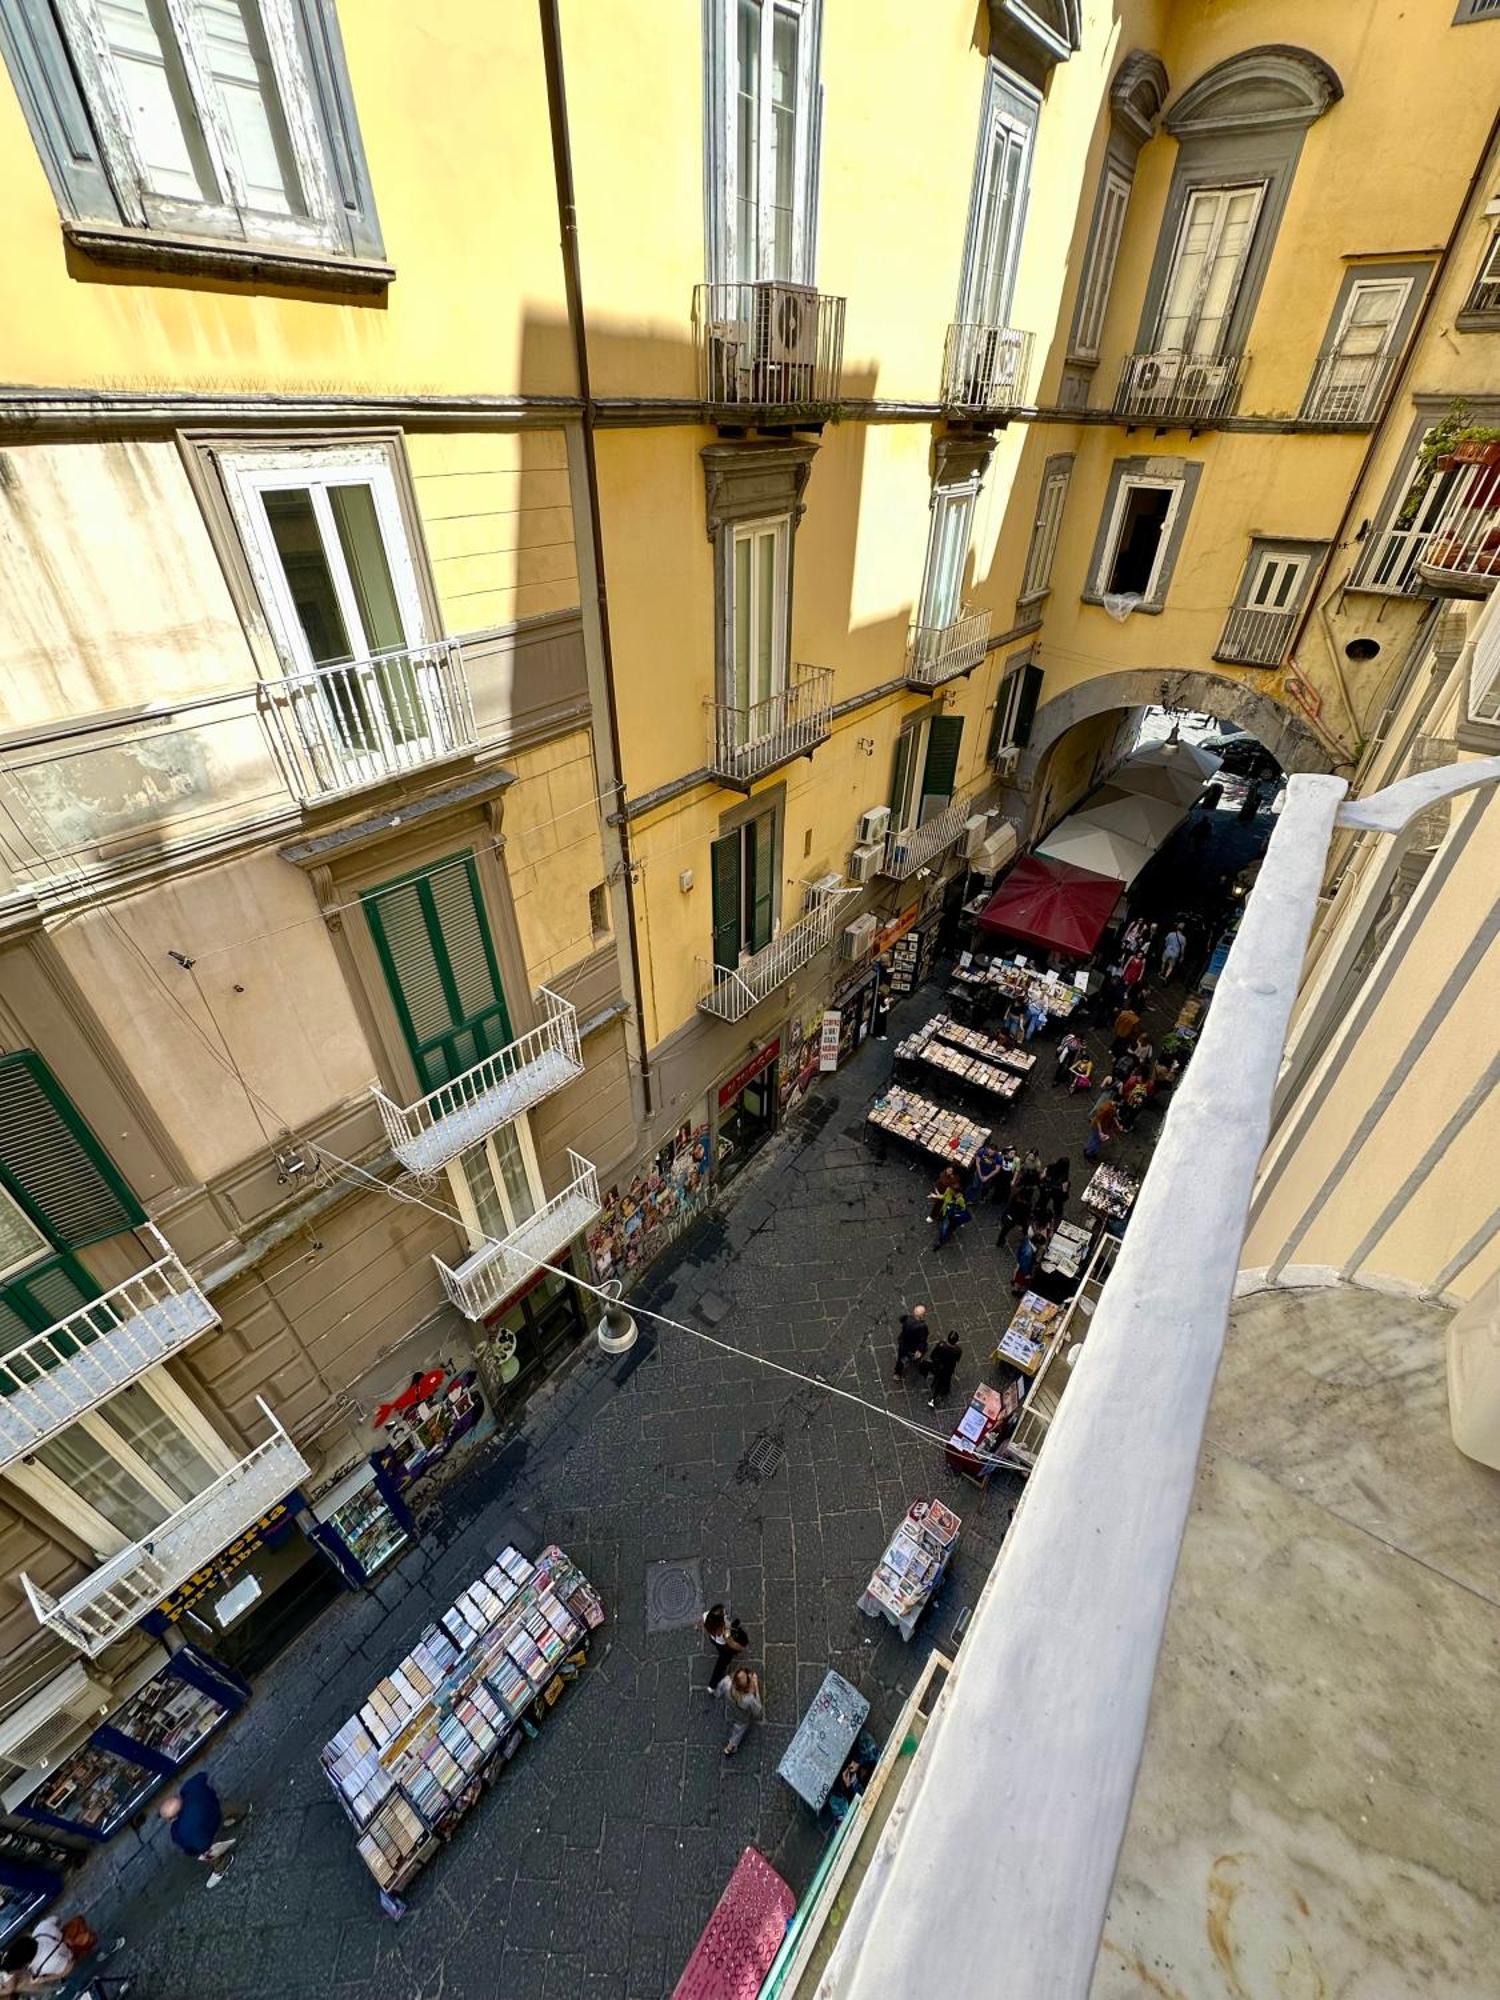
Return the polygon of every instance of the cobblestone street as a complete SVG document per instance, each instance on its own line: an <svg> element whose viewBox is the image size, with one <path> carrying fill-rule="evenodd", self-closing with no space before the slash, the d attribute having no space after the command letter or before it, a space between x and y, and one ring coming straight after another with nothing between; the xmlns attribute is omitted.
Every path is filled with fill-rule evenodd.
<svg viewBox="0 0 1500 2000"><path fill-rule="evenodd" d="M256 1806L233 1870L213 1893L164 1842L154 1815L100 1856L80 1887L100 1932L124 1931L141 2000L508 2000L557 1995L660 2000L670 1989L743 1846L757 1844L801 1894L825 1838L774 1768L829 1665L869 1696L872 1731L882 1740L932 1645L952 1645L954 1624L976 1599L1008 1524L1020 1483L1001 1474L985 1494L945 1470L941 1449L877 1414L671 1329L644 1322L641 1343L622 1363L587 1351L507 1443L494 1445L448 1493L425 1538L372 1593L340 1602L259 1681L251 1709L206 1760L221 1794ZM869 1042L746 1171L724 1211L713 1211L652 1273L633 1301L940 1429L919 1378L891 1381L895 1321L905 1304L926 1300L936 1328L958 1327L966 1349L947 1414L958 1413L1010 1311L1011 1253L996 1251L990 1210L938 1254L925 1218L929 1173L895 1153L881 1161L864 1141L863 1117L899 1034L941 1006L932 987L893 1011L890 1042ZM549 1539L566 1546L601 1591L609 1614L585 1674L413 1887L404 1921L387 1920L318 1764L318 1748L429 1621L512 1537L531 1555ZM732 1762L723 1758L724 1713L701 1689L708 1658L696 1629L648 1634L643 1584L648 1564L697 1557L707 1598L727 1597L749 1628L769 1714ZM939 1596L909 1646L856 1611L855 1598L909 1500L935 1491L963 1516L962 1542ZM1050 1044L1003 1128L1047 1157L1069 1151L1079 1170L1089 1102L1050 1087ZM1140 1166L1159 1120L1151 1113L1115 1157ZM753 1446L778 1446L775 1470L748 1464Z"/></svg>

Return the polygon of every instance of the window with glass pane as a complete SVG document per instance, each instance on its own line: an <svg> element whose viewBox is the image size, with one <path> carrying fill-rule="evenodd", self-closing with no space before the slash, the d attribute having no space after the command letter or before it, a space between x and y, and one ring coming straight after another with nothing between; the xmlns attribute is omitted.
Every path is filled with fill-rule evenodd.
<svg viewBox="0 0 1500 2000"><path fill-rule="evenodd" d="M1285 611L1295 608L1303 579L1308 567L1308 557L1300 554L1283 554L1269 551L1262 554L1252 578L1245 602L1252 608L1271 611Z"/></svg>
<svg viewBox="0 0 1500 2000"><path fill-rule="evenodd" d="M508 1123L494 1134L489 1142L498 1171L510 1228L517 1228L535 1214L538 1204L525 1152L514 1125Z"/></svg>
<svg viewBox="0 0 1500 2000"><path fill-rule="evenodd" d="M145 1385L137 1381L116 1392L97 1412L95 1421L117 1435L172 1491L183 1504L214 1483L217 1475L212 1466Z"/></svg>
<svg viewBox="0 0 1500 2000"><path fill-rule="evenodd" d="M732 694L741 741L747 742L767 733L775 726L775 715L766 705L786 686L788 624L786 594L790 530L787 520L747 524L732 530Z"/></svg>
<svg viewBox="0 0 1500 2000"><path fill-rule="evenodd" d="M1358 281L1352 288L1317 395L1315 413L1329 420L1355 419L1365 412L1383 384L1387 361L1392 353L1396 327L1410 292L1412 281Z"/></svg>
<svg viewBox="0 0 1500 2000"><path fill-rule="evenodd" d="M49 1254L51 1247L46 1238L25 1215L5 1191L0 1188L0 1275L8 1274L30 1261Z"/></svg>
<svg viewBox="0 0 1500 2000"><path fill-rule="evenodd" d="M81 1503L98 1515L128 1543L141 1540L168 1517L169 1507L121 1465L99 1440L80 1425L75 1424L34 1448L35 1461L65 1484Z"/></svg>
<svg viewBox="0 0 1500 2000"><path fill-rule="evenodd" d="M1258 183L1244 186L1198 189L1188 197L1167 281L1155 342L1158 351L1184 352L1206 360L1220 356L1252 241L1265 187Z"/></svg>
<svg viewBox="0 0 1500 2000"><path fill-rule="evenodd" d="M813 67L816 33L815 0L728 0L733 22L729 88L730 131L722 152L731 181L728 205L732 223L726 273L746 281L773 279L807 282L810 278L810 203Z"/></svg>
<svg viewBox="0 0 1500 2000"><path fill-rule="evenodd" d="M1110 168L1106 168L1100 192L1094 228L1081 285L1071 350L1079 358L1096 358L1131 190L1130 179Z"/></svg>
<svg viewBox="0 0 1500 2000"><path fill-rule="evenodd" d="M939 492L933 501L927 558L918 622L925 630L940 630L951 626L958 616L975 496L974 488L968 487L959 490Z"/></svg>
<svg viewBox="0 0 1500 2000"><path fill-rule="evenodd" d="M1023 599L1043 596L1049 590L1052 566L1060 535L1061 522L1071 474L1071 462L1047 470L1044 477L1020 594Z"/></svg>
<svg viewBox="0 0 1500 2000"><path fill-rule="evenodd" d="M1008 323L1027 197L1030 161L1036 126L1037 104L1017 83L992 66L988 78L961 296L961 320L997 327Z"/></svg>
<svg viewBox="0 0 1500 2000"><path fill-rule="evenodd" d="M490 1242L501 1241L509 1232L509 1227L491 1169L487 1148L482 1145L462 1153L458 1162L468 1194L477 1218L479 1235Z"/></svg>

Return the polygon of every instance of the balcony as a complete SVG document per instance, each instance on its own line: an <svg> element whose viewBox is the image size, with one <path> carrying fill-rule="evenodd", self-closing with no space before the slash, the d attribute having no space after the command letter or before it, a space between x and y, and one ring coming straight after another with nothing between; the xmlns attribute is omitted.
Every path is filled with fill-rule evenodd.
<svg viewBox="0 0 1500 2000"><path fill-rule="evenodd" d="M219 1316L158 1232L149 1230L164 1254L154 1264L0 1357L0 1467L13 1462L220 1321Z"/></svg>
<svg viewBox="0 0 1500 2000"><path fill-rule="evenodd" d="M715 702L705 703L708 720L708 762L711 772L726 784L746 787L763 774L799 756L808 755L831 734L834 678L832 669L795 664L786 687L766 699L747 707Z"/></svg>
<svg viewBox="0 0 1500 2000"><path fill-rule="evenodd" d="M1006 326L979 322L950 323L945 342L941 396L945 407L968 411L1006 411L1025 404L1029 383L1033 338L1030 333Z"/></svg>
<svg viewBox="0 0 1500 2000"><path fill-rule="evenodd" d="M1209 359L1178 351L1127 355L1113 405L1116 418L1167 425L1194 426L1215 421L1235 413L1248 356L1242 354Z"/></svg>
<svg viewBox="0 0 1500 2000"><path fill-rule="evenodd" d="M888 879L904 881L939 857L961 837L972 808L972 801L961 801L955 798L937 815L918 827L887 835L884 861L877 872Z"/></svg>
<svg viewBox="0 0 1500 2000"><path fill-rule="evenodd" d="M1396 352L1359 356L1345 355L1335 350L1320 354L1299 415L1305 420L1326 423L1372 423L1400 356Z"/></svg>
<svg viewBox="0 0 1500 2000"><path fill-rule="evenodd" d="M909 632L905 676L908 686L927 690L975 669L985 657L991 625L992 611L964 606L956 618L944 625L913 625Z"/></svg>
<svg viewBox="0 0 1500 2000"><path fill-rule="evenodd" d="M1282 665L1297 621L1297 612L1292 609L1270 609L1247 606L1230 608L1221 637L1214 650L1213 659L1227 663L1273 667Z"/></svg>
<svg viewBox="0 0 1500 2000"><path fill-rule="evenodd" d="M799 919L784 929L761 950L743 958L737 966L723 967L699 960L700 990L697 1004L700 1011L731 1023L737 1022L832 943L840 910L859 891L847 887L819 897Z"/></svg>
<svg viewBox="0 0 1500 2000"><path fill-rule="evenodd" d="M568 1157L574 1176L567 1186L502 1241L489 1241L454 1269L433 1257L448 1300L469 1319L478 1321L502 1304L534 1275L540 1263L555 1261L573 1239L592 1223L601 1212L596 1167L570 1149Z"/></svg>
<svg viewBox="0 0 1500 2000"><path fill-rule="evenodd" d="M1477 598L1486 596L1500 575L1500 443L1486 442L1459 446L1436 463L1442 482L1428 532L1423 536L1415 557L1416 575L1438 595Z"/></svg>
<svg viewBox="0 0 1500 2000"><path fill-rule="evenodd" d="M802 285L767 280L698 285L694 294L694 332L699 361L700 394L707 403L765 407L818 408L836 403L840 395L845 301Z"/></svg>
<svg viewBox="0 0 1500 2000"><path fill-rule="evenodd" d="M137 1620L291 1492L308 1474L308 1466L266 1404L257 1398L273 1434L225 1474L157 1527L150 1536L105 1561L86 1579L58 1599L38 1587L23 1572L22 1585L41 1625L92 1658L129 1629Z"/></svg>
<svg viewBox="0 0 1500 2000"><path fill-rule="evenodd" d="M445 641L287 675L259 685L258 699L293 794L305 805L345 795L476 748L477 736L462 652L454 640Z"/></svg>
<svg viewBox="0 0 1500 2000"><path fill-rule="evenodd" d="M373 1092L393 1154L409 1169L420 1174L433 1173L583 1073L576 1009L545 986L539 990L545 1017L539 1026L407 1107L399 1106L376 1086Z"/></svg>

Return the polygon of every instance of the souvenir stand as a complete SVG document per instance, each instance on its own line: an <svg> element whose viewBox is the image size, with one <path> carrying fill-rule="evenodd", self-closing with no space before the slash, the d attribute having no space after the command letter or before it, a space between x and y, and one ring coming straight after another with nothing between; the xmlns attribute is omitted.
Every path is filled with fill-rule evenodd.
<svg viewBox="0 0 1500 2000"><path fill-rule="evenodd" d="M857 1604L860 1611L873 1618L885 1617L907 1642L939 1585L961 1529L961 1519L938 1499L914 1501L898 1526Z"/></svg>
<svg viewBox="0 0 1500 2000"><path fill-rule="evenodd" d="M363 1707L340 1727L321 1753L325 1771L357 1833L356 1847L379 1889L386 1913L400 1916L399 1893L434 1852L546 1714L586 1663L589 1634L603 1622L603 1607L596 1593L562 1550L551 1545L534 1565L511 1546L421 1635L411 1653L373 1688Z"/></svg>
<svg viewBox="0 0 1500 2000"><path fill-rule="evenodd" d="M1034 999L1055 1023L1068 1019L1083 1002L1085 995L1078 986L1054 973L1040 973L1020 960L1013 962L972 957L966 965L961 957L952 974L955 987L981 1007L994 1007L1012 999L1024 1004Z"/></svg>
<svg viewBox="0 0 1500 2000"><path fill-rule="evenodd" d="M908 995L924 983L930 974L935 955L938 929L938 912L933 912L911 928L888 948L891 969L890 988L893 995Z"/></svg>
<svg viewBox="0 0 1500 2000"><path fill-rule="evenodd" d="M969 1405L952 1434L945 1450L948 1467L984 1487L998 1468L998 1455L1025 1398L1021 1379L1013 1377L998 1386L981 1384L975 1389Z"/></svg>
<svg viewBox="0 0 1500 2000"><path fill-rule="evenodd" d="M1082 1202L1104 1218L1120 1220L1127 1216L1139 1193L1140 1182L1122 1169L1106 1164L1100 1164L1082 1194Z"/></svg>
<svg viewBox="0 0 1500 2000"><path fill-rule="evenodd" d="M1047 1344L1063 1311L1062 1305L1029 1290L1023 1293L1009 1324L1001 1336L991 1356L993 1363L1011 1366L1027 1376L1034 1375L1042 1359Z"/></svg>
<svg viewBox="0 0 1500 2000"><path fill-rule="evenodd" d="M968 1168L990 1135L989 1130L972 1123L960 1113L941 1107L903 1087L892 1085L876 1099L867 1116L867 1125L879 1139L891 1135L943 1163Z"/></svg>

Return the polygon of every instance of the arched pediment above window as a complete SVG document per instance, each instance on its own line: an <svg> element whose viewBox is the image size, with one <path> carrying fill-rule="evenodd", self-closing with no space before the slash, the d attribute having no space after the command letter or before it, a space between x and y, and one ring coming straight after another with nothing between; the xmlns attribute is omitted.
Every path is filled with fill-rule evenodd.
<svg viewBox="0 0 1500 2000"><path fill-rule="evenodd" d="M1019 38L1047 66L1066 60L1082 46L1082 0L989 0L992 46L998 41Z"/></svg>
<svg viewBox="0 0 1500 2000"><path fill-rule="evenodd" d="M1179 139L1204 134L1307 127L1344 94L1342 84L1330 65L1309 51L1288 45L1267 45L1242 52L1213 67L1185 89L1164 119L1165 128Z"/></svg>
<svg viewBox="0 0 1500 2000"><path fill-rule="evenodd" d="M1137 49L1126 56L1116 72L1110 87L1111 116L1118 130L1138 147L1146 142L1154 132L1169 90L1168 74L1160 57L1150 52Z"/></svg>

